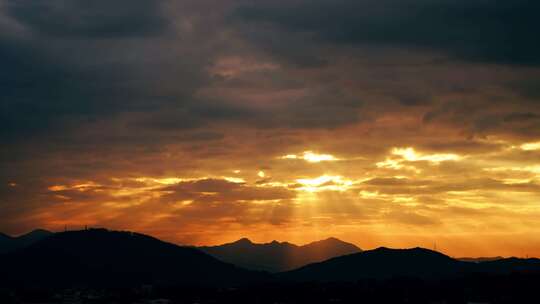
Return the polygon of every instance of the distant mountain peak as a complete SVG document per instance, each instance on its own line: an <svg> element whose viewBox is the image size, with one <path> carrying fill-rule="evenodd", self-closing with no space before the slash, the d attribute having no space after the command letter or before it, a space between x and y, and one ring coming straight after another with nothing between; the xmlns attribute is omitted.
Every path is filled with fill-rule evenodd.
<svg viewBox="0 0 540 304"><path fill-rule="evenodd" d="M339 239L334 237L328 237L328 238L323 241L341 242L343 242Z"/></svg>
<svg viewBox="0 0 540 304"><path fill-rule="evenodd" d="M330 238L300 246L287 242L282 242L275 240L268 243L253 243L245 237L233 243L224 244L219 246L205 247L200 247L200 249L217 258L236 265L250 269L274 272L284 271L303 266L310 263L319 262L338 256L361 252L361 249L352 244L344 242L335 238Z"/></svg>
<svg viewBox="0 0 540 304"><path fill-rule="evenodd" d="M403 254L424 255L428 254L429 255L434 255L447 257L450 258L448 256L440 252L425 248L421 247L405 248L397 248L399 249L386 247L382 246L384 247L379 247L375 249L367 251L364 252L367 253L386 253Z"/></svg>
<svg viewBox="0 0 540 304"><path fill-rule="evenodd" d="M35 229L19 237L30 236L45 235L49 235L53 234L53 232L43 229Z"/></svg>
<svg viewBox="0 0 540 304"><path fill-rule="evenodd" d="M244 244L249 245L254 243L248 238L244 237L245 238L242 238L232 243L235 244Z"/></svg>
<svg viewBox="0 0 540 304"><path fill-rule="evenodd" d="M326 250L334 248L334 249L341 248L341 251L345 249L351 251L351 253L360 252L363 250L354 244L346 242L334 237L330 237L328 238L323 240L317 241L307 244L301 247L308 247L326 249Z"/></svg>
<svg viewBox="0 0 540 304"><path fill-rule="evenodd" d="M21 241L26 243L26 245L30 245L30 244L53 235L54 233L47 230L41 229L36 229L34 230L29 232L25 234L21 235L15 238Z"/></svg>

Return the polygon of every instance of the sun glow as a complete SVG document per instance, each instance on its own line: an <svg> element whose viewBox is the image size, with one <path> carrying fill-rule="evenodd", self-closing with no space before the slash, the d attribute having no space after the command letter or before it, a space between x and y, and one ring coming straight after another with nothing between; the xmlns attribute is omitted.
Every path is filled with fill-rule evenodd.
<svg viewBox="0 0 540 304"><path fill-rule="evenodd" d="M540 165L535 165L531 166L526 166L518 167L520 166L502 167L486 168L482 170L489 172L513 172L511 171L518 172L527 172L535 174L540 174Z"/></svg>
<svg viewBox="0 0 540 304"><path fill-rule="evenodd" d="M349 189L355 182L348 180L341 176L334 176L324 175L316 178L308 179L299 179L295 180L302 186L297 189L303 191L309 192L330 191L345 191Z"/></svg>
<svg viewBox="0 0 540 304"><path fill-rule="evenodd" d="M287 155L281 157L281 159L297 159L304 160L307 162L313 163L317 163L325 161L338 161L339 159L329 154L318 154L311 151L304 151L302 155L291 154Z"/></svg>
<svg viewBox="0 0 540 304"><path fill-rule="evenodd" d="M243 178L231 177L224 176L223 179L229 182L233 183L242 184L246 182Z"/></svg>
<svg viewBox="0 0 540 304"><path fill-rule="evenodd" d="M68 188L67 186L61 185L56 185L48 187L48 190L53 192L57 192L67 190Z"/></svg>
<svg viewBox="0 0 540 304"><path fill-rule="evenodd" d="M48 187L48 190L52 192L57 192L69 190L76 190L82 192L88 191L89 190L93 190L98 191L100 187L103 187L101 185L94 182L88 182L86 183L78 184L67 186L69 185L55 185Z"/></svg>
<svg viewBox="0 0 540 304"><path fill-rule="evenodd" d="M393 155L400 156L404 159L411 162L418 161L427 161L435 163L446 161L454 161L462 159L459 155L453 154L422 154L415 151L414 148L409 147L407 148L395 148L391 151Z"/></svg>
<svg viewBox="0 0 540 304"><path fill-rule="evenodd" d="M404 165L403 162L411 162L426 161L436 165L442 162L449 161L460 161L463 157L459 155L455 154L448 153L440 154L425 154L417 152L414 148L410 147L405 148L393 148L391 152L393 157L388 157L385 161L377 162L376 165L378 168L401 169L406 169L418 172L420 171L413 166Z"/></svg>
<svg viewBox="0 0 540 304"><path fill-rule="evenodd" d="M536 142L532 143L526 143L521 145L520 148L525 151L531 151L540 150L540 142Z"/></svg>

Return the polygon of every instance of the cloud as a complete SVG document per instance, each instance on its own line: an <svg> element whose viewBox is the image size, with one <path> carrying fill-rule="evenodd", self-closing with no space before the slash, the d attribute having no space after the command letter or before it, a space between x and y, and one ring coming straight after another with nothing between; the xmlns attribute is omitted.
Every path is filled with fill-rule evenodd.
<svg viewBox="0 0 540 304"><path fill-rule="evenodd" d="M262 186L256 187L247 185L243 183L232 182L227 180L217 179L203 179L194 181L183 182L157 190L166 193L160 200L167 202L183 201L188 200L197 203L229 203L243 201L266 201L290 199L295 197L294 192L281 187L266 187Z"/></svg>
<svg viewBox="0 0 540 304"><path fill-rule="evenodd" d="M381 177L370 179L361 183L363 184L377 186L389 186L393 187L400 186L425 186L431 184L432 182L428 180L412 180L405 178L382 177Z"/></svg>
<svg viewBox="0 0 540 304"><path fill-rule="evenodd" d="M52 229L82 223L148 232L172 241L194 240L202 244L216 243L246 236L265 241L286 235L301 243L324 236L349 236L363 246L377 246L386 241L405 246L416 246L419 239L431 241L435 236L459 234L471 244L482 230L504 238L505 232L538 234L539 167L539 153L538 46L531 20L538 5L528 2L394 0L370 1L335 0L248 1L238 0L134 1L0 0L0 169L0 213L7 219L0 221L0 231L18 233L38 225Z"/></svg>
<svg viewBox="0 0 540 304"><path fill-rule="evenodd" d="M399 211L393 211L385 215L387 219L403 224L415 226L429 226L438 225L441 223L437 219L427 216L422 215L415 212L397 210Z"/></svg>
<svg viewBox="0 0 540 304"><path fill-rule="evenodd" d="M193 128L212 116L205 110L197 112L191 93L203 82L203 67L196 63L206 56L201 47L200 53L183 60L177 60L186 49L176 43L175 36L182 33L182 29L176 29L162 7L165 3L145 0L125 1L72 1L56 0L50 1L33 0L24 2L12 1L2 1L4 18L19 27L17 34L0 33L0 64L5 72L0 77L0 85L3 92L0 115L0 132L7 141L16 141L30 137L42 137L44 133L72 137L74 133L89 125L114 119L116 123L139 125L143 128L159 128L170 125L165 119L159 121L146 119L143 113L174 114L175 128ZM182 82L182 87L172 83L172 79ZM185 36L185 40L197 38ZM123 115L130 112L129 118Z"/></svg>
<svg viewBox="0 0 540 304"><path fill-rule="evenodd" d="M6 7L9 15L35 32L55 38L61 37L82 38L122 38L162 34L168 23L161 11L160 2L148 0L122 0L113 2L101 0L92 1L76 0L31 0L23 2L15 1L7 1Z"/></svg>
<svg viewBox="0 0 540 304"><path fill-rule="evenodd" d="M540 45L535 38L534 26L536 18L535 12L539 7L537 3L524 0L514 1L506 3L495 3L481 0L467 1L443 1L409 0L362 1L346 0L331 1L327 0L313 1L263 1L240 6L233 15L232 19L251 24L272 25L281 33L306 33L330 43L393 46L426 49L444 53L452 57L466 60L475 61L538 66L540 62L538 55Z"/></svg>
<svg viewBox="0 0 540 304"><path fill-rule="evenodd" d="M416 196L442 194L452 192L460 193L461 192L489 192L493 193L498 192L526 192L535 194L540 192L540 185L534 182L525 181L510 183L500 180L486 177L484 178L470 178L465 180L453 181L436 180L424 180L401 178L374 178L364 182L357 189L364 189L368 191L376 191L377 194L386 195L398 195L403 194L407 195L411 198Z"/></svg>
<svg viewBox="0 0 540 304"><path fill-rule="evenodd" d="M427 112L423 117L423 122L427 125L448 125L461 126L462 129L471 136L480 135L496 134L529 138L539 137L540 133L538 132L540 124L539 113L536 112L535 102L531 102L526 100L514 100L509 97L504 98L498 97L487 98L485 97L480 100L472 101L470 96L461 100L451 100L434 107ZM498 107L491 107L496 104ZM509 98L512 102L505 99Z"/></svg>

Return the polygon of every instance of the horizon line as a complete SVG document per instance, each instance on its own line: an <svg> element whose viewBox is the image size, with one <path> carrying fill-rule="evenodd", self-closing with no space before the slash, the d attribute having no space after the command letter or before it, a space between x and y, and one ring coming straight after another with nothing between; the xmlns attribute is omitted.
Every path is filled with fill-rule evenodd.
<svg viewBox="0 0 540 304"><path fill-rule="evenodd" d="M273 240L269 242L254 242L248 237L241 237L233 241L210 245L201 245L185 244L166 240L148 233L143 233L131 230L113 229L102 227L93 227L86 225L79 229L75 229L69 230L67 224L63 230L58 231L41 228L36 228L21 234L13 235L6 233L0 231L0 235L5 235L12 238L18 238L37 231L44 231L52 233L77 232L93 230L104 230L114 232L122 232L135 233L152 237L163 242L171 243L178 246L199 248L202 247L216 247L235 243L245 239L249 241L251 244L258 245L267 245L276 242L280 244L287 243L295 246L300 247L314 243L324 241L331 239L335 239L342 242L351 244L359 248L361 252L374 250L382 248L393 249L413 249L417 248L429 250L443 254L454 259L468 259L499 258L506 259L510 258L529 259L540 259L540 257L531 256L527 254L521 257L513 255L511 256L498 255L486 256L458 256L447 254L434 243L434 248L430 248L422 246L404 247L391 247L383 245L372 248L366 249L353 242L345 241L339 238L332 236L321 239L314 240L300 245L289 241L285 241Z"/></svg>

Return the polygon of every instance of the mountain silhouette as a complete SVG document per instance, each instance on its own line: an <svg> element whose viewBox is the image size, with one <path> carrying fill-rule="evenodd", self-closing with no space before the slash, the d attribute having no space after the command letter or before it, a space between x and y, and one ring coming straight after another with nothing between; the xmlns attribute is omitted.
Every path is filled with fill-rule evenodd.
<svg viewBox="0 0 540 304"><path fill-rule="evenodd" d="M50 236L54 233L43 229L36 229L26 234L16 237L12 237L2 233L0 233L0 253L6 253L15 251L33 244Z"/></svg>
<svg viewBox="0 0 540 304"><path fill-rule="evenodd" d="M500 256L496 256L494 257L465 257L457 258L457 260L468 262L473 262L478 263L492 261L501 260L505 258Z"/></svg>
<svg viewBox="0 0 540 304"><path fill-rule="evenodd" d="M262 270L272 272L281 272L297 268L311 263L323 261L333 257L361 252L361 249L352 244L344 242L335 238L331 238L301 246L299 246L286 242L279 242L275 241L263 244L257 244L252 242L246 237L235 242L211 247L198 247L203 251L223 261L237 265L246 268L256 270Z"/></svg>
<svg viewBox="0 0 540 304"><path fill-rule="evenodd" d="M356 281L366 279L387 279L403 277L430 279L443 279L454 278L465 275L476 274L508 274L516 272L529 272L540 273L540 259L521 259L513 258L482 262L469 262L457 260L438 252L422 248L402 249L391 249L382 247L377 249L335 258L322 262L308 265L295 270L278 274L283 279L297 281Z"/></svg>
<svg viewBox="0 0 540 304"><path fill-rule="evenodd" d="M13 238L5 234L1 233L0 234L0 253L5 251L4 250L8 251L7 250L8 247L9 249L13 241Z"/></svg>
<svg viewBox="0 0 540 304"><path fill-rule="evenodd" d="M540 274L540 259L534 258L521 259L521 258L512 257L508 258L495 260L478 263L477 270L479 272L485 273L500 274L507 274L516 272L525 273L533 273Z"/></svg>
<svg viewBox="0 0 540 304"><path fill-rule="evenodd" d="M250 265L255 269L278 269L282 267L294 267L295 263L303 263L311 259L322 259L325 255L342 253L348 250L357 252L332 258L273 275L266 272L248 270L220 260L196 248L178 246L142 234L101 229L80 230L50 234L45 231L36 231L19 238L0 234L0 242L8 242L21 238L30 244L17 250L0 255L0 267L2 271L0 286L33 286L56 287L87 286L136 286L142 284L185 286L206 286L227 287L283 281L288 282L327 282L340 281L349 282L368 279L417 278L436 280L479 274L502 275L515 273L540 274L540 259L505 258L494 260L469 262L457 260L438 252L422 248L398 249L381 248L361 252L356 246L332 238L302 246L274 241L266 244L254 244L246 238L226 245L204 248L217 248L230 259L234 259L239 264Z"/></svg>
<svg viewBox="0 0 540 304"><path fill-rule="evenodd" d="M220 261L194 248L183 247L161 241L152 237L137 233L110 231L103 229L90 229L90 230L56 233L21 250L3 255L0 259L0 267L3 273L1 280L6 284L69 286L74 285L129 285L146 283L153 284L215 285L231 285L264 280L269 276L265 273L249 271Z"/></svg>
<svg viewBox="0 0 540 304"><path fill-rule="evenodd" d="M308 265L299 269L281 274L283 278L295 280L332 281L353 281L371 278L386 279L398 276L409 277L436 278L435 277L455 275L462 271L468 263L455 260L443 254L433 251L421 248L405 249L391 249L382 247L377 249L335 258L319 263Z"/></svg>

